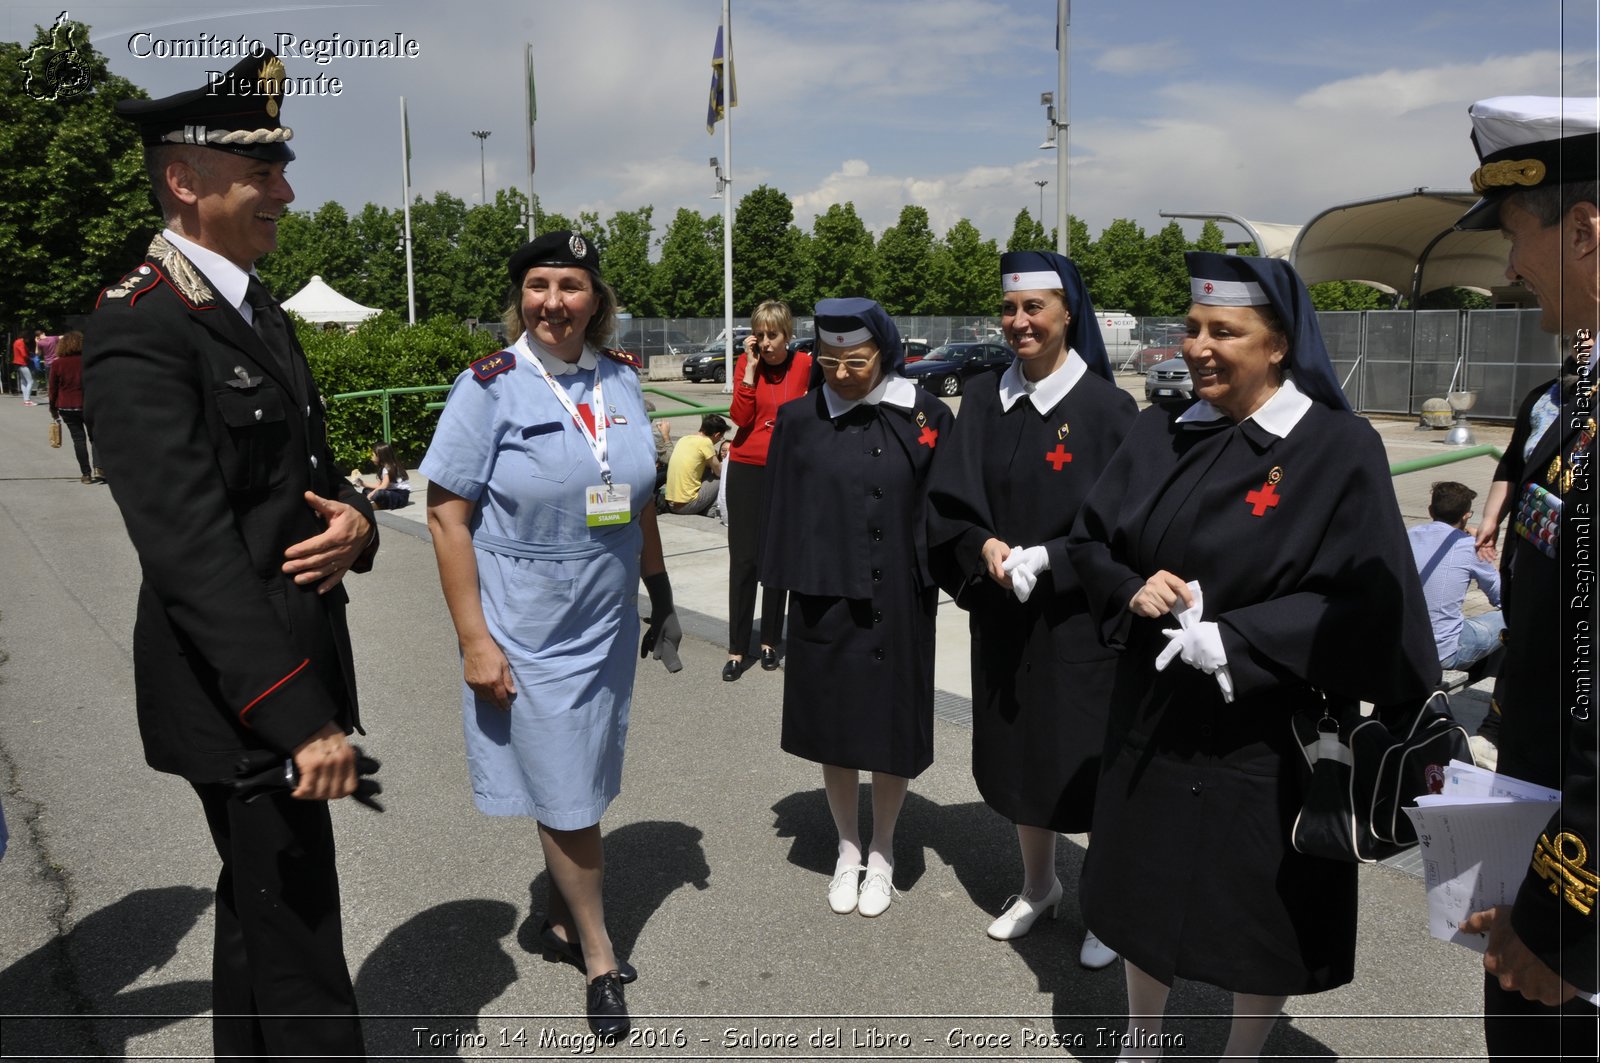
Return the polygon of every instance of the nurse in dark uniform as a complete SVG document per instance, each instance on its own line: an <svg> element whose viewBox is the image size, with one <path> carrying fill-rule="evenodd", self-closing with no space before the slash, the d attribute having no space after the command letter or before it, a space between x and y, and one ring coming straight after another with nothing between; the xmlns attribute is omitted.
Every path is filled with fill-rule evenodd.
<svg viewBox="0 0 1600 1063"><path fill-rule="evenodd" d="M929 486L935 568L971 621L973 707L973 775L987 804L1015 824L1024 867L1024 887L988 929L989 936L1003 941L1025 935L1041 913L1058 909L1064 890L1054 871L1057 833L1089 831L1116 653L1100 644L1084 593L1066 556L1066 538L1079 507L1133 423L1138 407L1115 383L1087 290L1071 260L1052 252L1010 252L1002 256L1002 328L1017 357L1004 373L980 376L968 384L958 419ZM1116 956L1089 933L1079 956L1084 966L1106 967Z"/></svg>
<svg viewBox="0 0 1600 1063"><path fill-rule="evenodd" d="M825 385L779 409L769 454L770 508L760 582L791 593L781 746L785 751L823 765L825 790L839 836L838 861L827 892L833 912L878 916L893 900L893 832L910 781L932 763L933 660L937 591L927 560L925 485L935 452L954 420L944 402L919 389L899 372L904 358L899 332L883 308L868 298L821 299L816 306L816 364ZM872 772L873 836L864 852L857 824L858 772Z"/></svg>
<svg viewBox="0 0 1600 1063"><path fill-rule="evenodd" d="M1181 976L1233 991L1234 1017L1225 1057L1257 1056L1287 996L1330 990L1353 979L1357 902L1356 866L1298 854L1288 833L1300 805L1303 759L1291 734L1290 713L1321 710L1322 696L1389 704L1425 697L1440 677L1427 616L1380 440L1370 425L1350 412L1327 356L1305 287L1287 263L1190 252L1192 295L1183 352L1197 390L1193 404L1144 410L1081 510L1068 549L1106 642L1121 650L1093 823L1094 839L1079 891L1087 923L1124 958L1130 1003L1126 1058L1159 1056L1162 1015L1172 980ZM1181 629L1171 614L1200 600L1200 621Z"/></svg>

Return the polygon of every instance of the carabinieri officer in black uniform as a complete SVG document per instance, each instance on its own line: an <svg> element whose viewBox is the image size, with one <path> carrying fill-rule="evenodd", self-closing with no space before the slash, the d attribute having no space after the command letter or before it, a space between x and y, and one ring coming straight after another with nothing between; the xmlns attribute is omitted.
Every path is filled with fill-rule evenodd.
<svg viewBox="0 0 1600 1063"><path fill-rule="evenodd" d="M833 912L879 916L890 906L893 892L893 832L909 782L932 762L933 661L937 589L928 566L925 487L936 449L954 421L948 407L899 373L905 355L898 330L884 309L871 299L820 299L814 312L818 345L813 359L824 385L779 408L768 458L770 502L761 583L790 592L788 664L785 673L781 748L822 765L826 793L840 838L836 869L827 894ZM873 838L863 861L857 817L858 770L873 772Z"/></svg>
<svg viewBox="0 0 1600 1063"><path fill-rule="evenodd" d="M217 1055L238 1057L361 1057L364 1043L344 953L329 801L357 787L356 757L346 735L359 725L342 576L369 568L378 542L370 504L342 478L327 443L323 402L286 317L252 271L253 262L276 246L278 221L294 195L284 176L292 131L279 123L284 65L270 51L236 65L217 94L206 87L159 100L123 100L117 113L138 124L165 230L153 238L145 262L103 294L85 330L86 412L144 575L133 638L137 708L147 761L154 769L184 776L198 793L222 867L217 886L212 1028ZM227 784L247 756L293 759L298 787L244 803Z"/></svg>

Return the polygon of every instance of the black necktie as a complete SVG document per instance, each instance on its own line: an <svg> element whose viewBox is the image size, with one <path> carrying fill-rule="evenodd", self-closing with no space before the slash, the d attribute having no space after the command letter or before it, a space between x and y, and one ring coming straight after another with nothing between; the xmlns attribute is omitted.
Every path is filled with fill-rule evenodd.
<svg viewBox="0 0 1600 1063"><path fill-rule="evenodd" d="M246 294L246 301L252 308L252 325L255 332L277 361L277 365L285 380L295 382L293 347L289 339L286 321L280 307L257 277L253 275L249 279Z"/></svg>

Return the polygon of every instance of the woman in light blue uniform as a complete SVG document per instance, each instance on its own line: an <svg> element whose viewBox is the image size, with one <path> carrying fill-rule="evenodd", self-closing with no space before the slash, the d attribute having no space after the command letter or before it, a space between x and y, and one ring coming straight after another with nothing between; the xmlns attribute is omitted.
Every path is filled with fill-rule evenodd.
<svg viewBox="0 0 1600 1063"><path fill-rule="evenodd" d="M615 957L605 925L602 896L603 853L598 822L620 786L640 624L635 602L641 574L651 599L651 618L643 643L676 672L679 636L654 510L655 446L632 358L600 347L614 325L615 296L598 275L598 256L579 235L558 231L528 243L507 264L513 284L507 331L524 330L512 347L476 362L456 379L421 470L429 478L428 515L444 589L463 655L465 742L475 802L485 814L534 817L551 880L549 918L541 934L548 954L585 969L589 1025L602 1037L618 1037L629 1028L621 986L636 974Z"/></svg>

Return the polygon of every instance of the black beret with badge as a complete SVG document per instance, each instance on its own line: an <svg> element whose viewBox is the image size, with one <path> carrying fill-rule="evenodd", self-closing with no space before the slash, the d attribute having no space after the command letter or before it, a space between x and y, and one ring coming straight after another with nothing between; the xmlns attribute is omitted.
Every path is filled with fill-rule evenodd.
<svg viewBox="0 0 1600 1063"><path fill-rule="evenodd" d="M511 255L508 261L508 273L513 283L520 283L528 269L538 266L565 267L581 267L598 278L600 274L599 256L594 247L581 235L564 230L546 233L526 243Z"/></svg>
<svg viewBox="0 0 1600 1063"><path fill-rule="evenodd" d="M296 157L287 144L294 132L280 123L285 69L282 62L271 50L247 57L225 73L214 74L203 87L152 100L127 99L116 103L117 115L138 125L142 142L147 148L169 144L199 145L269 162L289 162Z"/></svg>
<svg viewBox="0 0 1600 1063"><path fill-rule="evenodd" d="M1494 229L1500 227L1500 208L1508 196L1519 190L1596 180L1600 165L1600 118L1595 97L1502 96L1477 101L1468 108L1472 123L1472 140L1481 163L1471 176L1473 190L1482 197L1456 224L1456 229L1473 231Z"/></svg>

